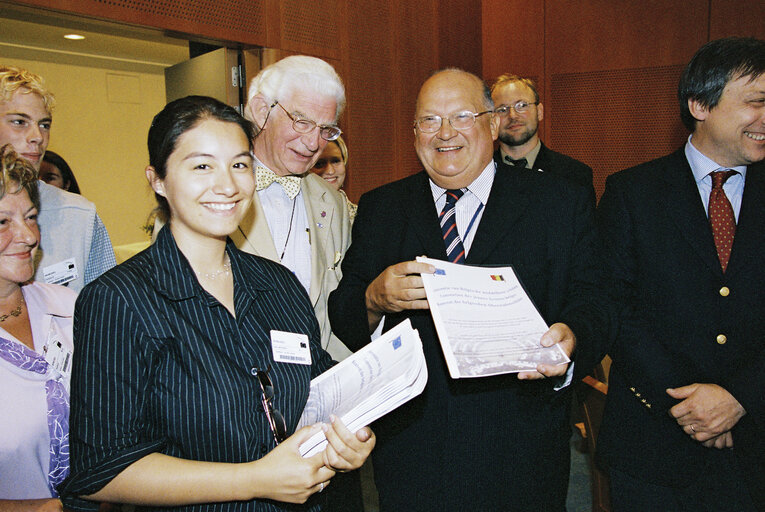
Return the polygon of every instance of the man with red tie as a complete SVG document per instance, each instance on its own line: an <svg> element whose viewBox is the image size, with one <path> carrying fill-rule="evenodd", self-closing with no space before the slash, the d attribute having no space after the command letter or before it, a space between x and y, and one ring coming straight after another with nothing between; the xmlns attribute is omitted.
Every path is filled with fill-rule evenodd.
<svg viewBox="0 0 765 512"><path fill-rule="evenodd" d="M730 38L709 42L698 51L682 73L678 93L683 121L692 133L684 147L670 155L609 176L598 210L608 291L620 312L621 330L608 351L613 360L605 416L599 440L599 456L609 469L614 511L671 510L728 510L743 511L762 510L765 499L765 403L762 397L765 374L765 174L765 41L747 38Z"/></svg>

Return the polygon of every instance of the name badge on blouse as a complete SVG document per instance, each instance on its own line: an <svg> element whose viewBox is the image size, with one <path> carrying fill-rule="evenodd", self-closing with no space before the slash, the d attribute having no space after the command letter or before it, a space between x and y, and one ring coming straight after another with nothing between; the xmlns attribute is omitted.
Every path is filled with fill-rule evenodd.
<svg viewBox="0 0 765 512"><path fill-rule="evenodd" d="M78 274L76 262L74 257L42 268L44 282L51 284L55 284L62 285L78 278Z"/></svg>
<svg viewBox="0 0 765 512"><path fill-rule="evenodd" d="M62 374L67 376L70 374L72 362L72 352L65 347L62 343L60 334L54 331L50 331L46 345L42 348L46 362L53 368Z"/></svg>
<svg viewBox="0 0 765 512"><path fill-rule="evenodd" d="M285 332L284 331L270 330L273 356L274 360L279 362L308 365L311 365L311 356L308 336L304 334Z"/></svg>

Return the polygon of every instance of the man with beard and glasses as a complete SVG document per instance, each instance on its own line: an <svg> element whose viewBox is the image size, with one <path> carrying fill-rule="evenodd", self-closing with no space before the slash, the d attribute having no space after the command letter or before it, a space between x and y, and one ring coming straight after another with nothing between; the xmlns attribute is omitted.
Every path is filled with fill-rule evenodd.
<svg viewBox="0 0 765 512"><path fill-rule="evenodd" d="M494 158L498 162L502 161L511 166L530 169L541 172L547 172L560 176L573 183L586 187L590 191L593 205L595 201L592 169L584 163L550 149L539 140L538 127L544 116L544 107L540 100L535 81L510 74L504 74L498 77L491 90L492 98L496 106L495 111L500 119L499 138L499 147L495 152Z"/></svg>

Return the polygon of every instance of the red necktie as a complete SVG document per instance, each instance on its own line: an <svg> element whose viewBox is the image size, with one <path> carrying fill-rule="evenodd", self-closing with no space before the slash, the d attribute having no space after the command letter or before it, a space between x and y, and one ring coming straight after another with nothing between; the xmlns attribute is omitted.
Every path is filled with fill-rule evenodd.
<svg viewBox="0 0 765 512"><path fill-rule="evenodd" d="M711 173L712 180L713 184L709 199L708 211L715 244L722 269L725 273L731 253L736 226L733 208L722 187L726 180L731 176L737 172L730 170L728 171L716 171Z"/></svg>

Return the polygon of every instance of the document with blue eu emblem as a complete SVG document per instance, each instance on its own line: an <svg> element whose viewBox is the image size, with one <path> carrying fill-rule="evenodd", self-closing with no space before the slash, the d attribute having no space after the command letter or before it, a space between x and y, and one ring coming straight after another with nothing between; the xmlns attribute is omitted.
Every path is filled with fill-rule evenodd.
<svg viewBox="0 0 765 512"><path fill-rule="evenodd" d="M320 422L329 423L330 414L336 415L353 432L367 425L420 394L424 389L428 376L421 340L418 333L407 319L344 360L311 381L309 397L297 428ZM327 442L323 432L319 432L300 445L300 454L307 458L326 448Z"/></svg>
<svg viewBox="0 0 765 512"><path fill-rule="evenodd" d="M540 364L556 365L569 362L569 358L558 344L544 348L540 343L541 336L549 329L511 267L477 267L418 257L417 261L433 265L436 269L435 274L421 274L430 309L450 374L451 378L479 377L533 370Z"/></svg>

